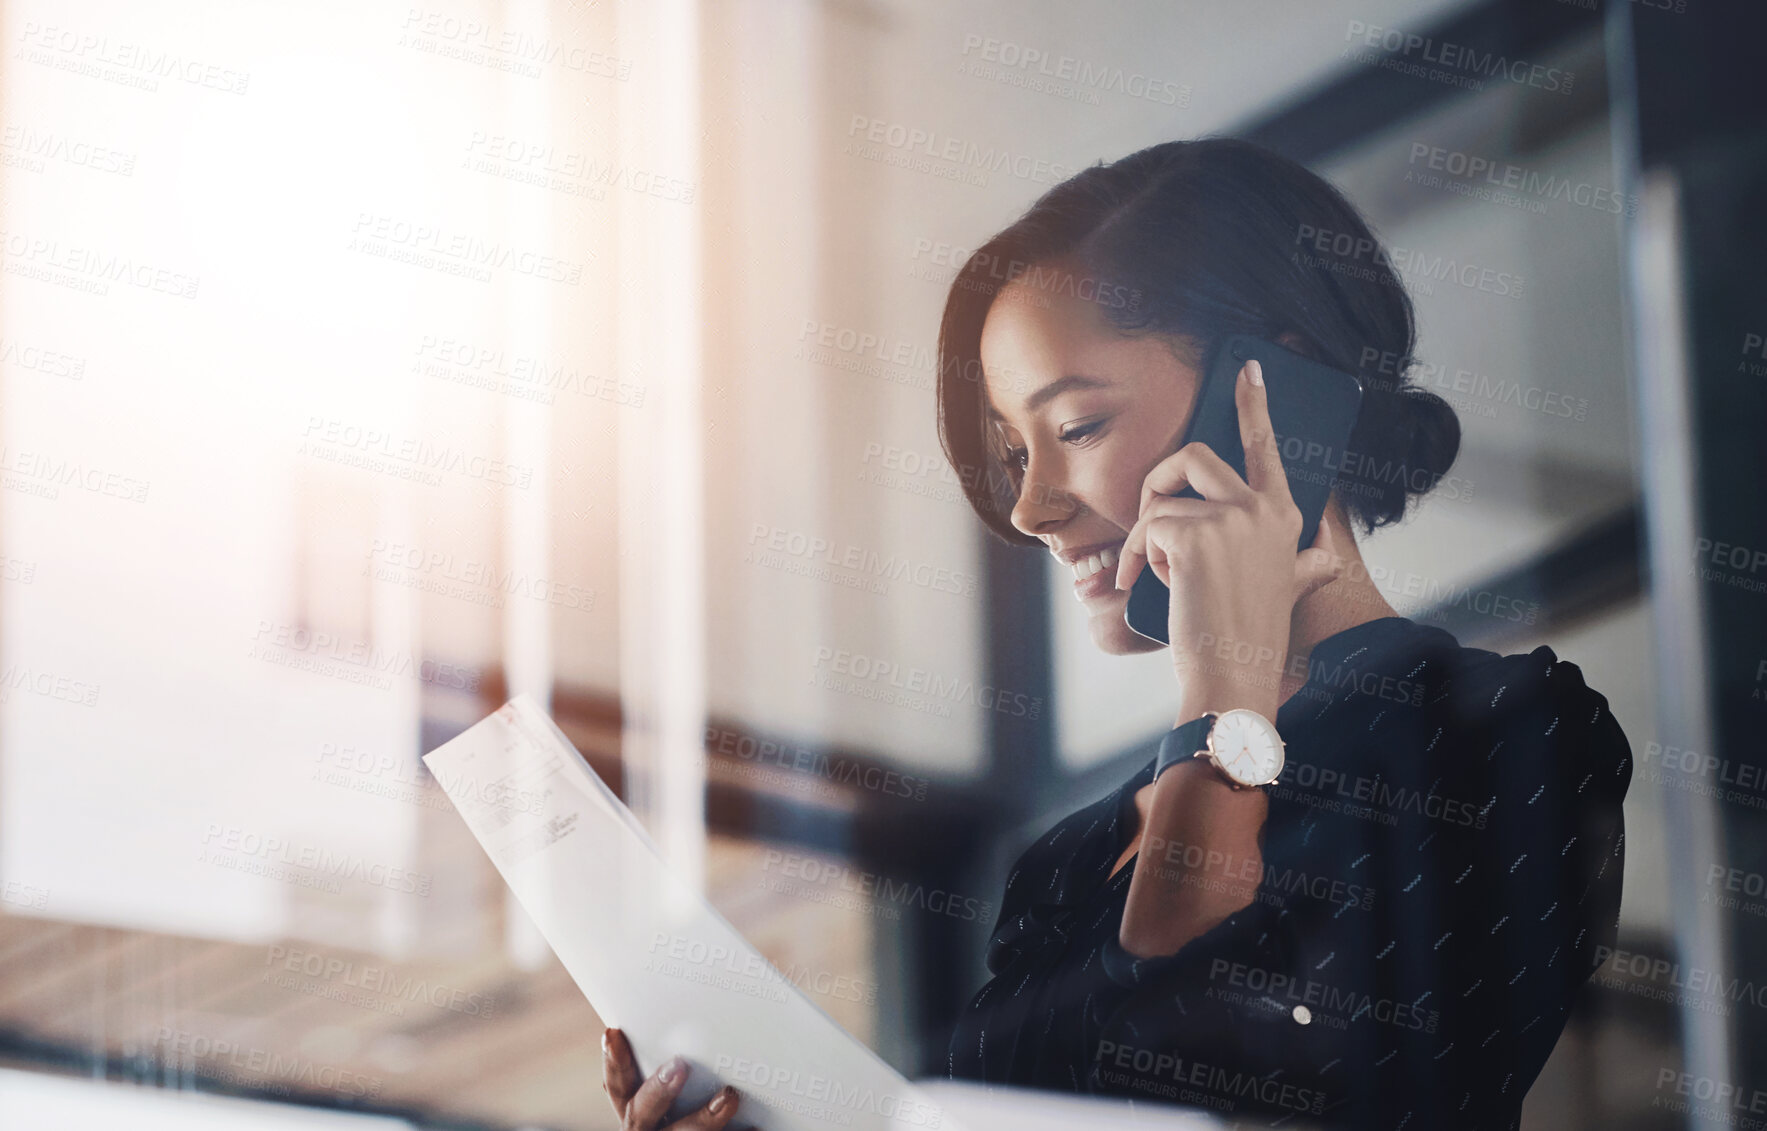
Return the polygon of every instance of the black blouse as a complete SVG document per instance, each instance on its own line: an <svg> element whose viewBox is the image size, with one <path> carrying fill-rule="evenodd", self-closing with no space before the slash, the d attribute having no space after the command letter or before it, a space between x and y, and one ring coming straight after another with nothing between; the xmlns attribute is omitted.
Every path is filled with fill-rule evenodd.
<svg viewBox="0 0 1767 1131"><path fill-rule="evenodd" d="M1173 955L1137 960L1117 938L1135 858L1109 877L1134 822L1134 792L1152 780L1153 760L1111 794L1065 818L1022 854L1011 873L986 959L992 977L972 999L953 1029L947 1070L953 1078L1201 1105L1253 1126L1343 1126L1374 1129L1517 1128L1523 1097L1553 1049L1576 994L1616 935L1624 854L1622 800L1631 777L1629 744L1602 697L1546 646L1511 657L1460 646L1451 634L1398 616L1363 623L1325 639L1310 653L1307 685L1281 706L1275 722L1286 744L1286 769L1272 787L1262 839L1262 876L1253 902ZM1198 849L1178 843L1163 849L1164 863L1193 864ZM1257 865L1224 862L1250 880Z"/></svg>

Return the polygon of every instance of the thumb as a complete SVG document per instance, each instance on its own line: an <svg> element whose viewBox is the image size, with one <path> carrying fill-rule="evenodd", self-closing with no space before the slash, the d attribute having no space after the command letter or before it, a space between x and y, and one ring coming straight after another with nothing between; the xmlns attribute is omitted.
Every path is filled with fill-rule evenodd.
<svg viewBox="0 0 1767 1131"><path fill-rule="evenodd" d="M1344 575L1348 565L1339 537L1333 525L1322 515L1313 540L1309 547L1299 552L1296 559L1294 596L1295 602Z"/></svg>

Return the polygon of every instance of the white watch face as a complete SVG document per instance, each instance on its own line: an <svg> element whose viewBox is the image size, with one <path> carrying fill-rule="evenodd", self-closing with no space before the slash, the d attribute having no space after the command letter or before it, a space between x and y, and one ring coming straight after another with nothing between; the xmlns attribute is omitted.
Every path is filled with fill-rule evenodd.
<svg viewBox="0 0 1767 1131"><path fill-rule="evenodd" d="M1257 712L1235 708L1219 715L1211 731L1209 746L1219 767L1234 781L1247 786L1266 784L1276 779L1283 768L1284 754L1280 736L1273 725Z"/></svg>

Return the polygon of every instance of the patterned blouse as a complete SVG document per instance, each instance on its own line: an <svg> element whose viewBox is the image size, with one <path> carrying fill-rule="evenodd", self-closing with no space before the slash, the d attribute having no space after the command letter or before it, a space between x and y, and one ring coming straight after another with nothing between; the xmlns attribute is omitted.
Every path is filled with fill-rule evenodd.
<svg viewBox="0 0 1767 1131"><path fill-rule="evenodd" d="M1363 623L1325 639L1310 653L1307 685L1282 705L1275 721L1286 744L1286 769L1272 787L1262 839L1262 876L1252 903L1171 955L1137 960L1117 941L1127 890L1140 854L1110 877L1135 823L1133 793L1152 780L1153 759L1118 790L1062 820L1022 854L1011 873L986 958L991 977L960 1015L949 1042L948 1073L954 1078L1204 1106L1247 1126L1343 1126L1388 1131L1519 1127L1522 1101L1560 1035L1576 995L1616 935L1624 854L1623 798L1631 778L1630 746L1603 698L1546 646L1511 657L1460 646L1450 633L1393 616ZM1163 865L1194 867L1200 849L1177 842L1162 849ZM1216 863L1252 880L1256 862Z"/></svg>

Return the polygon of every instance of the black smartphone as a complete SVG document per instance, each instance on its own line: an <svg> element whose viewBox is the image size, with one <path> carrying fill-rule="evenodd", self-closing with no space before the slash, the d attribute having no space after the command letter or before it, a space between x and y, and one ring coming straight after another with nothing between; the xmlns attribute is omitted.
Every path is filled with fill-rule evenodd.
<svg viewBox="0 0 1767 1131"><path fill-rule="evenodd" d="M1304 519L1297 553L1312 542L1359 411L1363 388L1359 377L1327 366L1257 337L1238 335L1219 342L1207 367L1195 410L1179 447L1197 440L1207 444L1243 477L1246 471L1235 396L1236 379L1246 360L1258 359L1263 374L1271 419L1291 493ZM1133 631L1166 645L1168 638L1170 592L1150 566L1145 566L1131 589L1124 620ZM1200 493L1187 486L1178 496L1200 498Z"/></svg>

